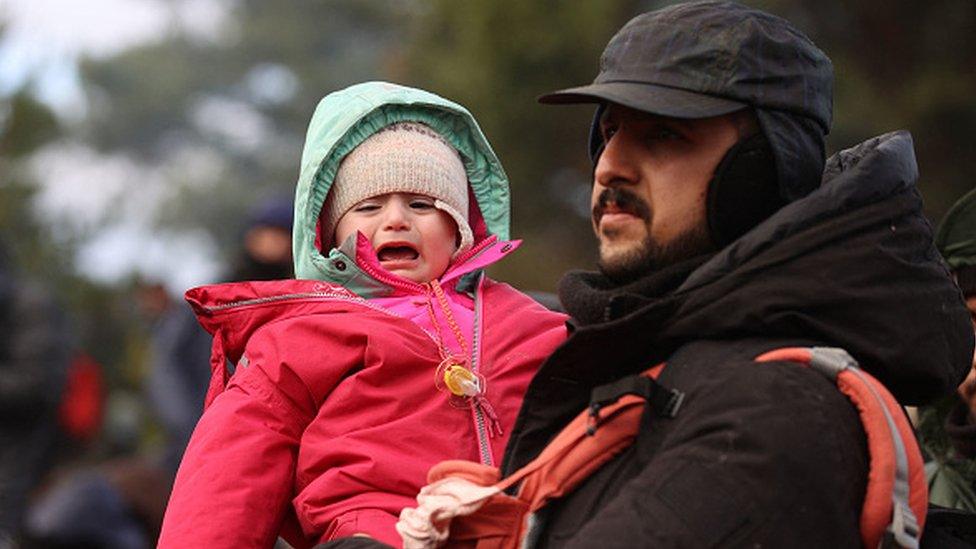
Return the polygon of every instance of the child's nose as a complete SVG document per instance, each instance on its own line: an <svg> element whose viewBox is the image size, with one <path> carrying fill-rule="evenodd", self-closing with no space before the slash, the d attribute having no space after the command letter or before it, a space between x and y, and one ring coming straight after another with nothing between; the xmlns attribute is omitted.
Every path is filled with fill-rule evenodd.
<svg viewBox="0 0 976 549"><path fill-rule="evenodd" d="M388 205L387 212L384 221L384 228L388 230L392 230L396 231L409 229L410 225L408 208L397 202Z"/></svg>

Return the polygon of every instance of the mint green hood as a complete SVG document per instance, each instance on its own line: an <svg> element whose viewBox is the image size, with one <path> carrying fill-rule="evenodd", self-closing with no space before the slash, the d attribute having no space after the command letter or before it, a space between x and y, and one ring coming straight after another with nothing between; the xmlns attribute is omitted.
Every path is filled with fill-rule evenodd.
<svg viewBox="0 0 976 549"><path fill-rule="evenodd" d="M297 278L323 280L349 286L351 276L359 280L355 286L368 282L361 278L364 274L350 272L345 252L335 249L323 253L315 245L318 217L341 160L368 137L383 127L401 121L421 122L433 128L458 150L464 163L470 184L488 234L479 233L475 215L471 219L476 241L493 234L506 241L509 237L510 201L508 181L500 162L473 117L464 107L426 91L383 82L366 82L329 94L320 101L311 119L302 156L300 174L296 190L293 242L295 273Z"/></svg>

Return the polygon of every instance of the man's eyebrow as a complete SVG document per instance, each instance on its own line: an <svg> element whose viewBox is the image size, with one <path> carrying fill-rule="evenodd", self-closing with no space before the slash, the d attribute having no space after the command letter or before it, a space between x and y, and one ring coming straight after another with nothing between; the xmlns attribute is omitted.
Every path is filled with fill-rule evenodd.
<svg viewBox="0 0 976 549"><path fill-rule="evenodd" d="M663 116L653 116L652 119L655 122L660 124L677 125L677 126L686 127L694 125L696 121L696 119L679 118L675 117Z"/></svg>

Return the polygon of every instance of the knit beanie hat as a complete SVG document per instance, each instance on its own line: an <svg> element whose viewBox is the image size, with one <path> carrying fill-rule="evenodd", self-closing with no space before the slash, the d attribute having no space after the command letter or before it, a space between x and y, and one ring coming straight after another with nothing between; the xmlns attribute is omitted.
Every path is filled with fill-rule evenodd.
<svg viewBox="0 0 976 549"><path fill-rule="evenodd" d="M336 227L342 216L358 203L369 198L395 192L422 194L435 199L434 206L451 216L459 229L460 242L457 253L469 249L473 243L473 234L468 222L468 181L465 168L458 152L430 127L416 122L399 122L383 128L366 139L342 160L322 210L320 221L323 244L331 247L342 243L332 243Z"/></svg>

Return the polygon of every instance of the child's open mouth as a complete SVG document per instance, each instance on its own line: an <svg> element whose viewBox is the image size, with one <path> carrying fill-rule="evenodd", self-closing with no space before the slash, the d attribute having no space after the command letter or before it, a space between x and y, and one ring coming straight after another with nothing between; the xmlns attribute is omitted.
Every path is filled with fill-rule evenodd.
<svg viewBox="0 0 976 549"><path fill-rule="evenodd" d="M403 242L395 242L381 245L377 252L377 258L382 263L397 263L414 261L419 258L419 253L413 245Z"/></svg>

